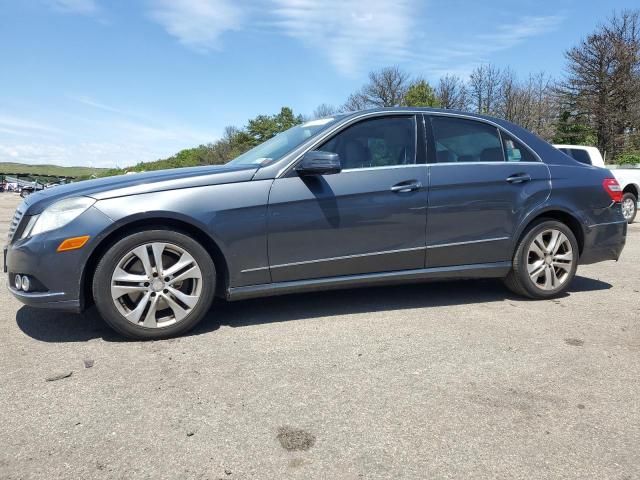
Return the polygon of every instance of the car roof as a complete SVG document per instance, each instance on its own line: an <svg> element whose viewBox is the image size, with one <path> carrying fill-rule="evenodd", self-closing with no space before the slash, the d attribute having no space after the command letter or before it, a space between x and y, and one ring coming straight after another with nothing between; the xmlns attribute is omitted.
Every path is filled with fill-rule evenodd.
<svg viewBox="0 0 640 480"><path fill-rule="evenodd" d="M334 115L333 117L337 118L340 116L351 116L360 115L364 113L372 113L395 112L401 113L406 112L408 113L419 112L427 114L431 113L455 115L460 115L493 121L503 121L498 118L476 113L465 111L432 107L380 107L378 108L365 109Z"/></svg>
<svg viewBox="0 0 640 480"><path fill-rule="evenodd" d="M520 126L509 121L493 116L466 111L431 107L386 107L378 108L366 109L350 112L341 117L335 116L333 117L339 120L346 119L364 114L386 113L390 112L405 113L416 113L458 116L487 121L496 124L519 137L525 137L526 143L537 143L537 140L547 143L536 135Z"/></svg>

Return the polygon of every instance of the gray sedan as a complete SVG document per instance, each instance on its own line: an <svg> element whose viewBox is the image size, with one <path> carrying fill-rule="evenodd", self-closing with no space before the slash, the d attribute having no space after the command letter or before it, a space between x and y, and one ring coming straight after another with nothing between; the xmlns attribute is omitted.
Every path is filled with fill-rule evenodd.
<svg viewBox="0 0 640 480"><path fill-rule="evenodd" d="M627 226L620 209L622 191L610 171L578 163L529 132L509 122L473 114L432 109L380 109L310 121L282 133L226 164L147 173L81 182L35 193L20 205L12 222L4 260L11 293L29 306L81 311L94 302L103 318L119 333L136 339L155 339L178 335L193 327L208 313L215 295L230 300L323 289L459 278L500 277L514 293L537 299L553 298L565 292L580 265L618 258L624 245Z"/></svg>

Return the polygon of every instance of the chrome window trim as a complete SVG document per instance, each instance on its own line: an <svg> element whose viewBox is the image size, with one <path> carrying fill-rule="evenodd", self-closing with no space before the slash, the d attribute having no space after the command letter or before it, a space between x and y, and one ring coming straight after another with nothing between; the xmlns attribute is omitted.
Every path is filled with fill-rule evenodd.
<svg viewBox="0 0 640 480"><path fill-rule="evenodd" d="M540 165L541 162L534 162L446 162L440 163L428 164L429 167L437 166L474 165L499 165L504 166L505 164L516 165L514 164L523 165Z"/></svg>
<svg viewBox="0 0 640 480"><path fill-rule="evenodd" d="M541 162L539 163L544 163L539 155L531 148L530 148L528 144L522 140L517 136L510 131L506 129L502 128L501 131L501 140L503 148L503 155L505 155L505 148L504 141L502 138L502 131L503 131L511 136L515 139L531 153L534 157L538 159L538 162L528 162L512 161L508 161L505 156L505 163L513 164L536 163Z"/></svg>
<svg viewBox="0 0 640 480"><path fill-rule="evenodd" d="M412 115L435 116L443 116L467 119L485 123L494 126L499 130L507 133L527 148L540 163L544 163L539 155L532 149L518 136L508 129L488 119L476 117L472 115L443 111L405 110L391 110L387 111L383 111L363 112L352 117L343 123L339 123L326 131L322 134L314 141L301 149L299 153L292 152L293 159L277 172L275 179L282 178L290 169L305 153L313 149L323 142L329 137L355 123L365 119L386 116ZM503 162L514 164L537 163L539 162ZM438 163L430 163L428 157L425 165L438 165ZM417 158L417 132L416 134L416 160ZM451 163L442 163L442 165L453 164ZM470 162L477 165L480 162ZM496 163L500 164L500 162L486 162L489 163Z"/></svg>
<svg viewBox="0 0 640 480"><path fill-rule="evenodd" d="M378 170L398 169L403 168L419 167L426 168L429 164L411 164L407 165L399 165L379 166L375 167L353 168L341 170L341 173L347 173L367 171Z"/></svg>
<svg viewBox="0 0 640 480"><path fill-rule="evenodd" d="M424 112L423 115L444 116L448 116L462 118L486 123L495 127L500 131L504 131L517 140L539 160L539 162L544 163L539 155L525 142L519 137L511 131L497 123L485 118L481 118L470 115L461 114L457 113L439 112ZM506 163L510 163L517 164L521 162L505 162Z"/></svg>
<svg viewBox="0 0 640 480"><path fill-rule="evenodd" d="M414 122L414 162L410 164L391 165L373 166L358 168L344 169L340 172L362 171L365 170L376 170L392 168L396 168L416 166L425 166L426 164L417 164L418 154L417 146L418 142L417 140L418 132L418 121L416 114L408 112L400 112L392 116L411 117ZM315 142L313 147L310 148L301 153L294 162L300 160L303 155L317 146L319 142ZM335 132L336 135L345 130L356 122L350 122ZM275 178L279 178L279 175Z"/></svg>
<svg viewBox="0 0 640 480"><path fill-rule="evenodd" d="M485 123L497 128L503 153L503 162L510 164L521 164L544 163L539 155L525 142L511 131L504 127L490 120L467 115L453 113L439 112L425 112L424 115L443 116L448 116L461 118ZM517 162L515 161L511 162L506 159L504 149L504 142L502 136L502 132L506 133L515 139L525 147L538 161L536 162ZM501 163L499 162L459 162L462 163ZM442 162L442 164L449 164L456 163L458 162ZM432 165L439 164L436 162L430 164Z"/></svg>
<svg viewBox="0 0 640 480"><path fill-rule="evenodd" d="M497 129L502 153L503 161L503 162L508 163L517 163L515 162L508 162L506 155L506 150L504 141L502 133L504 133L499 129Z"/></svg>
<svg viewBox="0 0 640 480"><path fill-rule="evenodd" d="M429 245L425 248L430 249L455 246L459 246L473 244L489 242L509 240L512 237L498 237L486 239L460 242L456 242L443 244Z"/></svg>
<svg viewBox="0 0 640 480"><path fill-rule="evenodd" d="M502 162L457 162L436 162L430 163L430 165L443 164L485 164L490 163L503 164L507 162L505 155L505 150L501 131L499 125L491 123L490 125L496 130L497 136L502 154ZM434 143L436 143L435 133L433 131L434 128L432 123L431 127ZM474 119L475 120L481 120L479 119ZM509 162L512 163L517 163L515 162ZM464 120L469 120L465 118Z"/></svg>
<svg viewBox="0 0 640 480"><path fill-rule="evenodd" d="M334 126L326 131L321 135L312 143L303 148L299 153L295 154L294 158L286 166L279 170L275 177L276 179L281 178L289 172L294 164L298 162L305 153L312 150L332 136L360 121L371 118L386 116L405 116L407 117L419 115L423 112L415 111L402 111L386 111L364 112L356 116L352 117L346 122ZM418 132L417 123L417 118L414 118L414 141L415 161L418 157L417 144L417 136ZM399 165L404 166L427 165L414 163L410 165ZM384 167L366 167L369 168L386 168ZM348 169L351 170L363 170L361 169Z"/></svg>

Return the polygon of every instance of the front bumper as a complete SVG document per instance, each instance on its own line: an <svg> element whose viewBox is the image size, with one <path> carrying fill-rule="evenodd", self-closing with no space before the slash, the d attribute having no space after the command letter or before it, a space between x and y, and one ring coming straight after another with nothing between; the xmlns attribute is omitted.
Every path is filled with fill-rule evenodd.
<svg viewBox="0 0 640 480"><path fill-rule="evenodd" d="M92 252L102 239L102 235L112 223L111 219L95 208L91 207L71 223L59 229L28 238L15 240L6 247L4 271L9 275L7 287L11 294L24 304L34 307L79 312L84 308L84 297L83 293L85 268ZM65 239L89 234L90 240L80 249L62 252L56 252L57 247ZM36 280L40 288L35 291L26 292L16 289L13 285L13 279L16 274L27 275Z"/></svg>
<svg viewBox="0 0 640 480"><path fill-rule="evenodd" d="M30 292L19 291L9 284L8 283L7 287L11 294L21 302L26 305L34 307L66 311L78 313L82 310L80 299L64 300L60 300L68 295L63 292Z"/></svg>

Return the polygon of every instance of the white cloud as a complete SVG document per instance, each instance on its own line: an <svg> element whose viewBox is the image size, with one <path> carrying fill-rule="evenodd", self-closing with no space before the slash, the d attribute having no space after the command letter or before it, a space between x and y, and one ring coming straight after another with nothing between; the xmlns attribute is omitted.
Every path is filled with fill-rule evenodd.
<svg viewBox="0 0 640 480"><path fill-rule="evenodd" d="M86 116L77 116L72 113L63 113L56 116L56 127L12 114L0 114L0 162L7 161L35 164L54 164L66 166L80 165L101 167L128 166L143 161L151 161L170 156L181 150L215 140L220 132L194 128L181 122L132 113L107 104L88 96L67 96L71 99L98 111Z"/></svg>
<svg viewBox="0 0 640 480"><path fill-rule="evenodd" d="M113 124L113 128L119 130L129 138L150 143L165 142L180 142L186 146L182 148L192 147L198 144L214 141L215 137L210 133L192 129L179 125L153 125L135 122L122 121ZM177 152L169 152L168 156Z"/></svg>
<svg viewBox="0 0 640 480"><path fill-rule="evenodd" d="M470 41L455 43L448 47L440 49L437 53L442 57L472 57L485 56L492 53L511 48L531 38L556 30L564 20L564 16L554 15L548 16L526 16L513 23L500 24L492 33L481 34L477 35Z"/></svg>
<svg viewBox="0 0 640 480"><path fill-rule="evenodd" d="M4 133L16 134L17 135L22 135L50 133L51 134L60 132L60 130L54 127L28 119L16 116L0 114L0 127Z"/></svg>
<svg viewBox="0 0 640 480"><path fill-rule="evenodd" d="M55 161L60 161L65 148L60 146L31 144L21 143L23 144L0 144L0 161L13 161L31 163L55 163L50 159L55 159Z"/></svg>
<svg viewBox="0 0 640 480"><path fill-rule="evenodd" d="M95 0L47 0L47 3L54 9L66 13L68 13L91 16L99 14L101 10Z"/></svg>
<svg viewBox="0 0 640 480"><path fill-rule="evenodd" d="M67 95L67 97L80 103L84 105L88 106L108 112L121 114L126 113L121 110L115 107L110 106L95 100L91 97L83 95L78 96L74 95Z"/></svg>
<svg viewBox="0 0 640 480"><path fill-rule="evenodd" d="M64 142L54 140L42 142L32 142L8 143L0 139L0 162L17 162L31 164L51 164L63 166L121 167L130 166L142 161L146 162L168 157L182 149L194 146L189 140L153 142L146 138L137 139L133 140L127 137L115 137L106 141L101 140Z"/></svg>
<svg viewBox="0 0 640 480"><path fill-rule="evenodd" d="M179 140L205 142L212 141L210 133L195 130L173 122L168 122L150 115L135 112L107 104L90 96L82 95L67 95L67 97L84 105L114 115L107 115L108 120L99 120L102 127L116 130L133 138L144 139L148 141L169 140Z"/></svg>
<svg viewBox="0 0 640 480"><path fill-rule="evenodd" d="M312 0L272 0L276 7L274 11L276 27L289 36L301 40L311 47L326 55L340 72L349 74L357 72L362 65L374 58L378 64L389 62L396 63L404 59L409 52L411 38L414 27L413 19L418 17L420 2L416 0L327 0L320 2Z"/></svg>
<svg viewBox="0 0 640 480"><path fill-rule="evenodd" d="M0 126L0 133L2 133L15 136L26 136L29 134L21 130L11 129L13 128L8 128Z"/></svg>
<svg viewBox="0 0 640 480"><path fill-rule="evenodd" d="M303 42L307 47L326 57L340 73L350 75L362 73L362 69L387 64L405 64L442 71L451 67L466 71L470 65L485 62L490 54L513 47L527 39L557 29L565 17L558 15L522 16L516 22L499 24L489 33L470 35L463 32L453 34L454 41L446 45L424 41L424 35L418 23L425 19L424 3L420 0L254 0L240 7L230 0L149 0L151 7L150 15L185 46L204 52L220 48L220 36L227 31L268 26L270 30ZM466 64L461 67L458 61Z"/></svg>
<svg viewBox="0 0 640 480"><path fill-rule="evenodd" d="M427 54L416 53L413 58L414 66L429 71L431 75L440 76L447 74L454 74L464 77L468 76L474 68L480 64L490 62L491 54L515 47L529 39L558 29L566 17L559 15L551 15L547 16L525 16L516 22L500 24L492 33L478 34L469 39L465 39L447 46L433 49Z"/></svg>
<svg viewBox="0 0 640 480"><path fill-rule="evenodd" d="M407 55L415 18L421 4L419 0L329 0L258 0L242 9L230 0L151 0L151 17L184 45L202 52L214 50L220 47L219 37L226 31L265 25L275 28L277 32L302 41L310 48L318 50L342 73L354 73L368 61L375 57L377 63L402 61Z"/></svg>
<svg viewBox="0 0 640 480"><path fill-rule="evenodd" d="M242 26L243 14L240 8L236 6L232 0L152 0L150 17L163 26L169 34L178 39L181 44L202 52L206 52L219 48L219 37L224 31L237 30Z"/></svg>
<svg viewBox="0 0 640 480"><path fill-rule="evenodd" d="M0 161L7 161L34 164L53 164L63 166L83 166L104 167L125 166L134 164L141 160L154 160L158 158L157 152L153 152L141 145L100 142L81 142L69 144L68 143L33 143L7 144L0 143Z"/></svg>
<svg viewBox="0 0 640 480"><path fill-rule="evenodd" d="M499 25L496 31L492 33L484 34L478 36L479 40L486 45L485 50L492 51L497 51L507 49L515 46L528 38L541 35L557 29L563 21L565 17L558 15L551 15L549 16L525 16L515 23Z"/></svg>

